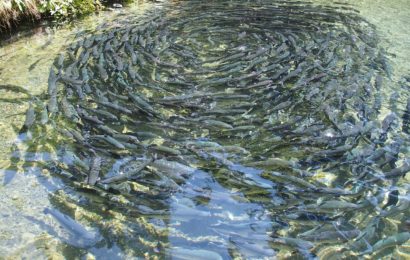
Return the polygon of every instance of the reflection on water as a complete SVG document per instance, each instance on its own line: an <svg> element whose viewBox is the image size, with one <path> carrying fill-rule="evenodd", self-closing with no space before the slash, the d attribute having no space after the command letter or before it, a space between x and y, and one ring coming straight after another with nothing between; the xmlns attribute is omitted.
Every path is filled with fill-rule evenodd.
<svg viewBox="0 0 410 260"><path fill-rule="evenodd" d="M202 251L198 249L218 252L221 257L228 258L231 254L230 250L236 251L240 254L250 257L271 257L275 256L275 251L268 245L269 237L268 233L272 230L272 219L269 214L262 206L255 203L246 202L246 198L239 192L229 190L220 185L213 177L203 171L196 171L193 176L184 184L183 191L175 194L171 200L171 217L169 226L173 228L176 236L171 232L169 239L172 246L171 251L172 255L184 254L183 250L187 250L186 255L199 254L198 257L202 257L206 256L210 259L217 259L210 252ZM186 240L177 236L190 237L192 245L187 248ZM243 201L237 199L241 197Z"/></svg>
<svg viewBox="0 0 410 260"><path fill-rule="evenodd" d="M2 101L13 108L5 111L8 134L17 138L3 153L1 161L3 184L1 188L3 216L1 247L4 256L57 257L171 257L178 259L279 258L381 257L385 256L408 257L408 180L406 176L410 163L408 157L410 100L406 91L410 84L404 73L408 68L395 66L383 40L379 43L379 30L355 12L363 3L330 6L288 1L216 2L183 1L170 3L150 4L135 17L135 8L119 14L108 14L90 24L86 21L76 29L63 28L40 35L36 54L28 57L31 47L23 41L36 39L37 35L19 40L2 48L0 55L8 60L0 65ZM100 21L114 15L115 22ZM22 230L17 236L10 230ZM31 105L25 114L27 101Z"/></svg>

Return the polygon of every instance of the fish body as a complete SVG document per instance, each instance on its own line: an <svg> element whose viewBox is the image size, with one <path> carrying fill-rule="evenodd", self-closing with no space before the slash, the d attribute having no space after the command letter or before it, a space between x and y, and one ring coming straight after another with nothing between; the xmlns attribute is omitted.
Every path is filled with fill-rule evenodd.
<svg viewBox="0 0 410 260"><path fill-rule="evenodd" d="M51 96L56 90L57 86L56 84L58 79L56 74L53 68L51 68L50 71L48 81L48 94Z"/></svg>
<svg viewBox="0 0 410 260"><path fill-rule="evenodd" d="M49 208L45 208L44 213L50 215L60 223L70 234L72 240L75 240L75 244L81 247L86 248L92 246L99 241L99 237L96 234L89 231L82 225L67 215L64 214L57 210Z"/></svg>
<svg viewBox="0 0 410 260"><path fill-rule="evenodd" d="M115 176L108 178L104 179L101 181L100 182L104 184L108 184L112 183L125 181L137 174L141 172L142 170L153 162L153 159L151 158L146 160L140 164L134 167L128 167L128 170L122 174L119 174Z"/></svg>
<svg viewBox="0 0 410 260"><path fill-rule="evenodd" d="M29 107L26 113L26 117L23 126L23 128L28 129L34 124L36 117L36 115L34 107L32 103L31 104L30 102Z"/></svg>
<svg viewBox="0 0 410 260"><path fill-rule="evenodd" d="M102 158L98 156L94 156L92 159L92 160L89 173L88 172L87 184L91 185L95 185L99 177L100 169L101 171L101 166Z"/></svg>

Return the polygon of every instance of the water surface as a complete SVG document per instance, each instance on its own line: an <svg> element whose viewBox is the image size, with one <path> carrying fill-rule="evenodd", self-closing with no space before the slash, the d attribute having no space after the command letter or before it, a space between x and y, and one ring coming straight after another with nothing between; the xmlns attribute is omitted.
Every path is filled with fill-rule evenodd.
<svg viewBox="0 0 410 260"><path fill-rule="evenodd" d="M5 257L23 256L43 258L53 256L79 257L89 255L104 257L158 256L225 258L240 256L246 258L277 257L328 258L334 254L356 257L360 255L405 257L408 251L406 244L373 252L373 247L384 238L407 232L408 179L374 181L371 176L362 175L368 170L376 176L406 165L408 156L408 136L404 131L408 83L405 78L409 71L407 22L409 11L404 2L377 3L368 1L336 3L328 8L329 2L298 3L286 2L203 3L189 2L138 5L118 12L111 12L88 18L74 25L57 28L43 27L33 30L34 35L18 37L0 48L0 72L3 109L1 163L3 180L2 195L1 253ZM69 167L73 163L64 154L65 149L72 151L90 164L92 155L82 146L58 132L58 128L87 130L95 126L88 122L79 126L62 117L51 114L49 123L20 134L29 100L39 107L48 102L45 95L50 68L60 53L71 53L73 49L69 45L93 34L106 34L115 29L121 37L130 28L138 28L151 19L161 24L161 16L165 23L149 34L154 38L163 32L166 36L159 49L141 48L161 56L161 61L182 65L183 69L157 64L146 53L147 65L140 72L145 83L164 87L167 91L146 88L140 91L164 116L168 125L151 125L165 121L142 114L137 128L126 118L121 126L114 123L109 126L124 132L149 131L157 135L141 137L146 145L164 145L182 151L182 155L138 150L130 155L104 156L106 177L118 174L122 164L132 161L141 162L152 156L165 160L184 164L186 168L174 170L174 174L185 170L189 172L181 182L165 182L165 187L160 187L148 177L105 191L82 185L83 180L58 176L60 166L50 169L48 162L64 161ZM300 95L282 96L284 91L317 74L296 74L295 78L284 77L304 61L297 49L286 47L295 58L284 56L283 61L276 59L281 53L274 53L282 44L281 35L306 47L311 39L323 44L330 39L324 50L331 49L341 55L332 67L336 70L351 67L349 76L338 80L348 109L337 112L335 121L324 119L314 106L319 107L320 98L301 108L292 104L306 95L316 96L327 91L327 97L334 98L337 90L327 90L331 77L315 83L319 93L301 90ZM333 14L334 5L356 20L355 10L359 10L360 31L365 38L349 39L344 33L346 20L334 17L318 31L319 22L304 23L287 19L296 16L298 8ZM313 192L306 183L296 184L284 177L290 175L322 187L362 192L358 196ZM53 214L44 214L44 208L54 209L69 216L87 229L82 234L68 229ZM95 82L89 83L93 89L105 90L104 84L115 86L120 69L109 70L113 78L105 82L94 69ZM364 130L342 141L322 144L320 140L353 131L359 127L374 129L373 133ZM199 97L184 105L171 106L169 96L199 93ZM358 97L366 94L366 88L357 88L357 95L347 92L349 83L361 87L368 85L374 91L366 101ZM277 9L287 10L289 15L273 19L277 27L265 26L272 19L268 14ZM249 56L271 46L268 54L261 56L261 60L232 56L242 52ZM262 71L270 65L270 58L280 65L256 80L250 73ZM254 84L274 77L285 65L290 67L260 91ZM398 116L396 123L384 131L382 122L392 111ZM251 75L235 84L218 83L219 79L236 78ZM229 98L237 86L241 88L253 86L249 92L239 93L237 98ZM167 43L180 47L177 52L186 51L182 58L172 51L167 52ZM326 201L350 202L335 208L325 209ZM79 51L76 58L68 57L62 67L65 72L73 60L82 56ZM224 92L220 97L201 97L201 93ZM384 82L380 91L375 87L377 75L382 77ZM102 141L94 144L104 149L116 150ZM300 71L305 71L314 61L307 59ZM270 158L279 159L269 166L260 163ZM171 84L171 80L182 80L189 85ZM69 102L82 103L72 93ZM218 113L216 109L233 109L231 113ZM372 161L376 152L383 153L380 160ZM234 111L252 109L238 117ZM311 233L332 234L324 239ZM69 84L60 83L66 96ZM97 61L86 61L92 71ZM172 78L172 71L187 76ZM230 71L225 67L239 61ZM355 27L353 20L347 20L348 25ZM119 48L122 58L128 53ZM332 149L347 149L333 154ZM386 66L376 57L383 56ZM293 121L289 129L282 125ZM377 226L373 235L369 234L373 226ZM348 49L352 56L342 56ZM323 56L328 61L333 61L331 56ZM362 104L370 106L368 113ZM177 128L165 128L173 123ZM358 47L348 48L349 43ZM380 106L375 113L374 106Z"/></svg>

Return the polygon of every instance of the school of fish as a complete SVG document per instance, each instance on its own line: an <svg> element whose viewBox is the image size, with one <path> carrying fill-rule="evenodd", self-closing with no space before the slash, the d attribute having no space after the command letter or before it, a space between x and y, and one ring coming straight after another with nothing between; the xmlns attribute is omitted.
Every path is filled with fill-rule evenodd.
<svg viewBox="0 0 410 260"><path fill-rule="evenodd" d="M410 240L409 216L410 194L407 174L410 170L410 83L405 76L399 83L393 81L394 74L385 50L380 48L376 29L349 6L318 6L307 2L285 1L193 1L162 2L157 10L149 12L144 19L127 18L115 25L101 25L99 31L81 33L65 52L56 58L48 78L48 89L43 98L31 101L21 133L30 133L32 150L47 150L52 155L41 166L71 187L75 198L70 203L80 207L93 209L93 217L100 216L100 222L108 225L104 219L117 218L123 220L119 229L106 229L111 237L122 236L124 245L139 233L141 247L131 253L140 256L167 255L166 235L197 245L231 240L229 257L270 257L285 252L307 259L341 257L379 257L390 253ZM142 219L156 218L166 221L170 213L170 200L175 193L187 194L198 199L196 203L207 205L212 192L188 180L207 172L224 188L237 194L228 198L221 195L219 199L242 203L254 203L262 206L264 214L259 221L239 220L225 211L217 214L184 205L177 209L182 222L198 216L219 219L213 236L188 238L175 228L172 232ZM215 259L228 257L216 250L174 248L173 254L180 259ZM67 225L76 221L52 210L46 211ZM77 225L76 234L83 232L88 246L94 237ZM244 226L253 227L254 233L240 232ZM268 246L259 246L257 241L266 241Z"/></svg>

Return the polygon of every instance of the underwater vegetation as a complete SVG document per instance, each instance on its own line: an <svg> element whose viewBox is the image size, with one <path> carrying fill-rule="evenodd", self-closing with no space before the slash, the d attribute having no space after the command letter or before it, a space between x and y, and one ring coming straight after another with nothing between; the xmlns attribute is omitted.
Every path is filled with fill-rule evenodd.
<svg viewBox="0 0 410 260"><path fill-rule="evenodd" d="M4 0L0 2L0 32L8 30L24 21L36 21L42 19L50 19L60 21L70 18L77 17L93 13L113 4L113 2L118 3L125 4L133 2L133 0L105 1L94 0Z"/></svg>

